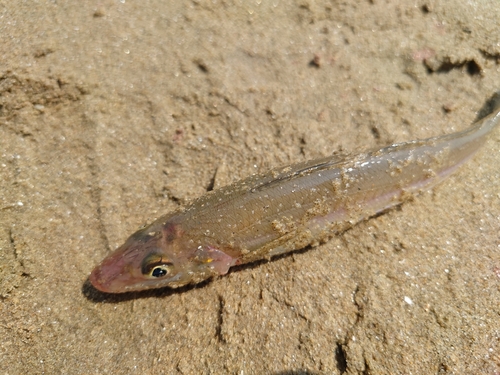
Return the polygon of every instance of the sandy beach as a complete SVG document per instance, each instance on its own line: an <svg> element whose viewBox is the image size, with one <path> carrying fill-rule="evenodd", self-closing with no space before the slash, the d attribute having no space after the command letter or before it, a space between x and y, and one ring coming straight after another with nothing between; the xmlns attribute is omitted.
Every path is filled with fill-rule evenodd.
<svg viewBox="0 0 500 375"><path fill-rule="evenodd" d="M114 295L97 292L87 281L92 268L141 226L212 189L267 169L341 152L355 153L399 142L445 134L467 128L494 93L500 89L500 8L497 1L394 1L199 1L185 2L109 0L90 2L32 1L20 2L0 0L0 357L0 374L271 374L275 375L500 374L500 130L495 131L480 152L448 180L398 207L359 224L322 245L231 270L229 274L195 286Z"/></svg>

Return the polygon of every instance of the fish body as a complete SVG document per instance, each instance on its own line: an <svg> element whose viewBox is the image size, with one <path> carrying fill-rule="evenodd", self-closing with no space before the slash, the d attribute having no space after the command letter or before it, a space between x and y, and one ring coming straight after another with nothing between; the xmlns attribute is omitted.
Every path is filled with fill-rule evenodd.
<svg viewBox="0 0 500 375"><path fill-rule="evenodd" d="M202 196L184 207L159 218L151 224L135 233L120 247L93 270L89 278L94 287L104 292L116 293L164 287L178 287L227 273L230 267L266 258L326 241L332 236L377 213L399 204L412 195L441 181L474 155L500 120L500 109L475 123L467 130L448 135L392 145L381 149L347 157L332 156L271 170L263 174L257 174Z"/></svg>

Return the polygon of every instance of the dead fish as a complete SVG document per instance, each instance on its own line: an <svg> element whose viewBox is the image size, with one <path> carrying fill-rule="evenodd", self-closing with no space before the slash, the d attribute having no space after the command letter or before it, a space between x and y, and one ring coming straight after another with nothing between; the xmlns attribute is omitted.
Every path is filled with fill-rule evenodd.
<svg viewBox="0 0 500 375"><path fill-rule="evenodd" d="M103 292L116 293L143 290L168 286L174 288L203 281L214 276L226 274L230 267L258 260L321 243L361 221L402 202L412 195L441 181L474 155L500 121L500 108L475 123L467 130L448 135L402 143L348 157L332 156L271 170L266 173L251 176L233 184L208 193L180 209L161 217L146 227L138 231L94 269L89 278L94 287Z"/></svg>

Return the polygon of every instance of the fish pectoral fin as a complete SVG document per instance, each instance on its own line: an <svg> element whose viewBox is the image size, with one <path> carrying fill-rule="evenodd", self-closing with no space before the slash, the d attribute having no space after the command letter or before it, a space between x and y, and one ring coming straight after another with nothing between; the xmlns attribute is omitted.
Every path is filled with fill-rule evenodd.
<svg viewBox="0 0 500 375"><path fill-rule="evenodd" d="M203 246L198 249L196 253L195 259L203 263L207 263L210 267L219 274L222 275L226 274L228 272L229 268L237 264L237 259L214 247L210 246Z"/></svg>

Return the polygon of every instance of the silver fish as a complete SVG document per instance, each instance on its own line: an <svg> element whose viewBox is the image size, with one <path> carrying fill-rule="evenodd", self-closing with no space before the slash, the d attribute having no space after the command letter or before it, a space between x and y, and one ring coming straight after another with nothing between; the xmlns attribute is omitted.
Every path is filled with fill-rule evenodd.
<svg viewBox="0 0 500 375"><path fill-rule="evenodd" d="M184 207L161 217L148 226L136 232L121 246L92 271L90 280L94 287L103 292L116 293L163 287L176 287L199 282L214 276L226 274L231 266L247 263L324 242L332 236L377 213L399 204L409 197L440 182L473 156L485 142L488 135L500 122L500 108L477 122L467 130L448 135L392 145L381 149L349 157L332 156L271 170L266 173L252 176L202 196Z"/></svg>

